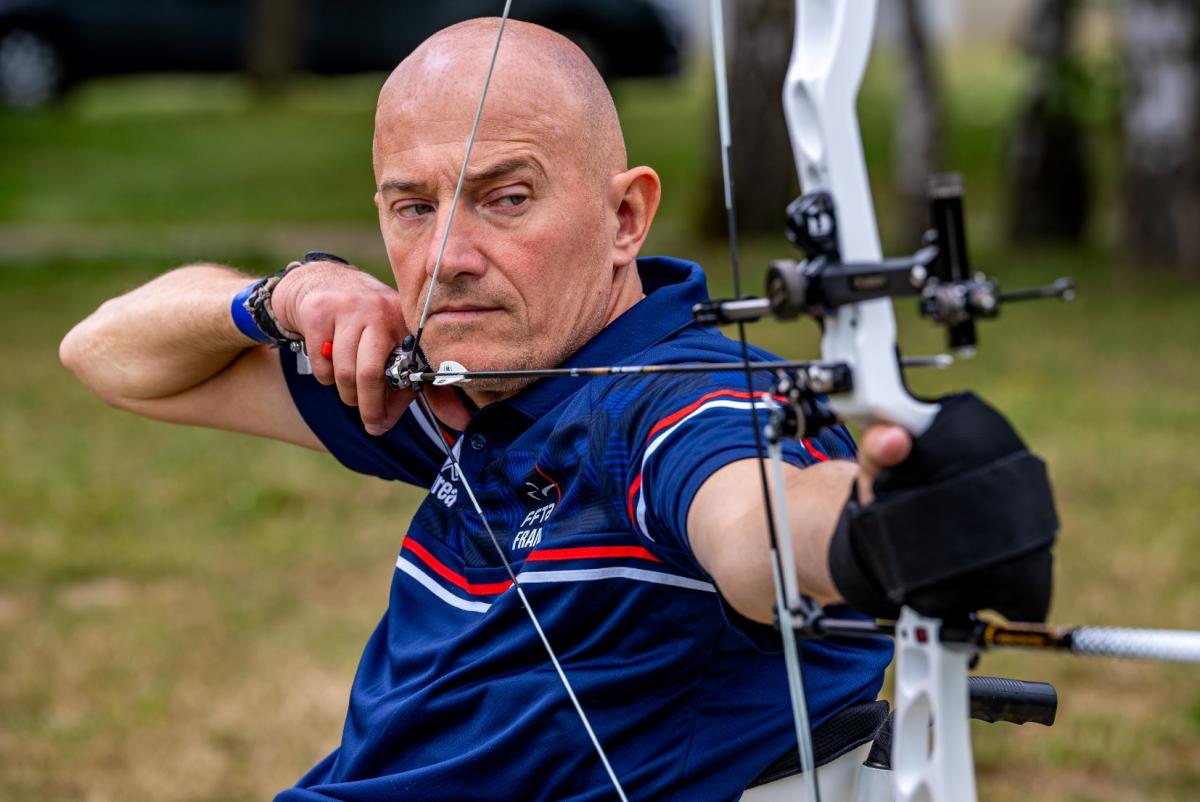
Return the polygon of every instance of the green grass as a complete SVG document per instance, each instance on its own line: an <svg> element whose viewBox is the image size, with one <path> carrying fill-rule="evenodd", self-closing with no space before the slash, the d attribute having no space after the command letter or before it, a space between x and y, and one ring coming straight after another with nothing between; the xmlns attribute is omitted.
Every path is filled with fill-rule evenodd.
<svg viewBox="0 0 1200 802"><path fill-rule="evenodd" d="M142 223L201 222L373 222L370 144L374 95L381 80L373 78L314 83L305 94L266 105L254 105L238 84L199 80L110 82L89 87L50 113L8 116L0 125L0 151L18 156L0 161L0 220L30 222Z"/></svg>
<svg viewBox="0 0 1200 802"><path fill-rule="evenodd" d="M165 426L106 409L73 382L54 357L61 334L101 301L207 249L259 271L293 255L285 237L230 244L229 231L300 231L331 222L371 235L369 152L373 77L308 83L270 107L254 106L238 85L219 80L140 80L97 83L56 111L0 118L0 247L24 227L51 231L43 256L0 265L0 313L7 335L0 431L0 800L245 800L269 797L335 745L358 652L384 606L395 552L420 491L349 474L323 455L233 435ZM1003 57L976 54L963 60L952 86L953 155L967 174L974 263L1015 287L1073 274L1081 287L1077 303L1016 305L982 327L980 354L948 371L913 375L914 387L930 394L969 386L1005 410L1051 467L1063 519L1054 618L1063 622L1189 627L1200 604L1200 459L1200 318L1196 287L1122 270L1104 237L1082 249L1013 251L1002 238L1003 140L1021 77ZM982 798L990 800L1186 800L1200 787L1200 681L1190 668L1009 654L985 657L985 671L1056 682L1063 700L1055 728L976 726ZM695 208L700 155L710 146L705 72L683 83L630 83L618 91L633 158L659 168L668 192L649 250L691 257L710 265L715 292L729 292L724 245L694 238L687 215ZM878 61L863 97L866 136L885 231L896 210L888 195L890 70ZM804 324L758 326L755 340L787 356L816 354L815 328ZM940 335L901 303L903 345L910 354L941 350ZM782 239L751 239L742 250L751 290L770 259L789 253ZM200 233L185 254L165 232L174 224ZM90 258L61 256L67 238L81 239L70 253L98 252Z"/></svg>

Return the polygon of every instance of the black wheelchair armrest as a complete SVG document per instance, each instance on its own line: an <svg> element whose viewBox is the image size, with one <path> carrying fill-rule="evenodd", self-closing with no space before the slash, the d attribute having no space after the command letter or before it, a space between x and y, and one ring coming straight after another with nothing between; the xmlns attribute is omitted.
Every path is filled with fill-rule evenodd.
<svg viewBox="0 0 1200 802"><path fill-rule="evenodd" d="M813 731L813 745L815 762L818 767L827 764L872 739L888 719L888 702L880 700L848 707L835 714ZM792 748L771 764L750 784L750 788L779 780L800 773L798 749Z"/></svg>

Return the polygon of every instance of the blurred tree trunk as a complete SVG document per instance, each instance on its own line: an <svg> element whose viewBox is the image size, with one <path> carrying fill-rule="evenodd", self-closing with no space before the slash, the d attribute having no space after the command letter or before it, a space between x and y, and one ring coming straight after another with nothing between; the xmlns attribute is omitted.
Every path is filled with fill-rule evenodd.
<svg viewBox="0 0 1200 802"><path fill-rule="evenodd" d="M1083 236L1091 205L1091 182L1088 170L1083 126L1072 103L1073 69L1071 42L1079 7L1077 0L1040 0L1024 37L1024 48L1035 62L1035 70L1017 122L1010 153L1010 232L1015 241L1079 240Z"/></svg>
<svg viewBox="0 0 1200 802"><path fill-rule="evenodd" d="M926 16L926 3L921 0L903 0L901 7L903 26L903 78L901 94L896 105L894 134L895 138L894 183L903 210L905 233L918 240L929 225L927 190L929 176L940 168L942 140L938 80Z"/></svg>
<svg viewBox="0 0 1200 802"><path fill-rule="evenodd" d="M1124 110L1125 168L1123 197L1125 241L1135 266L1149 264L1172 268L1200 279L1200 7L1195 0L1127 0L1124 7L1128 93Z"/></svg>
<svg viewBox="0 0 1200 802"><path fill-rule="evenodd" d="M284 89L291 74L297 66L299 43L300 0L255 0L250 39L248 43L247 62L247 71L255 91L261 95L277 95Z"/></svg>
<svg viewBox="0 0 1200 802"><path fill-rule="evenodd" d="M740 0L725 3L732 146L731 169L734 180L734 201L739 231L777 233L783 232L786 205L800 192L782 107L782 90L790 55L793 33L793 0ZM705 232L716 237L726 231L720 158L716 124L714 120L707 190L701 217Z"/></svg>

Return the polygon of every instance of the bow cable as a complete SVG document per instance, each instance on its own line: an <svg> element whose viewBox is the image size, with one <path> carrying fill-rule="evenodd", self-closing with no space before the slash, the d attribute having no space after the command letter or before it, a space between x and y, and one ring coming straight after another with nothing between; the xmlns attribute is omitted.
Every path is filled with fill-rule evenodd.
<svg viewBox="0 0 1200 802"><path fill-rule="evenodd" d="M790 596L795 594L795 558L785 506L781 450L777 441L770 449L776 482L776 492L779 506L778 525L770 494L762 429L756 405L752 403L750 411L769 537L775 592L775 611L781 636L801 769L811 802L820 802L820 791L816 780L810 722L804 692L802 662L784 589L787 583ZM709 6L715 77L723 184L735 298L741 298L740 268L730 155L732 143L726 70L722 0L710 0ZM747 389L753 399L755 394L744 321L738 320L737 327ZM789 564L785 567L780 548L781 532L786 543ZM770 399L770 393L763 393L764 399Z"/></svg>
<svg viewBox="0 0 1200 802"><path fill-rule="evenodd" d="M476 513L479 517L511 581L514 589L548 655L559 678L621 802L629 802L625 792L555 652L508 559L460 465L452 447L445 443L441 443ZM488 90L492 79L500 45L513 0L506 0L480 99L467 143L462 166L457 181L452 204L447 219L421 316L411 349L412 353L420 355L419 345L427 320L450 232L464 183L470 156L480 123ZM415 396L425 413L433 422L437 419L420 383L414 386Z"/></svg>

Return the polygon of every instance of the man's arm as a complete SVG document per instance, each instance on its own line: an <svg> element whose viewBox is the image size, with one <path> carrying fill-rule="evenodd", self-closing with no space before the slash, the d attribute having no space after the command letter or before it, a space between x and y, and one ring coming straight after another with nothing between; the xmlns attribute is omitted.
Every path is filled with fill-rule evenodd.
<svg viewBox="0 0 1200 802"><path fill-rule="evenodd" d="M215 264L181 267L103 305L68 333L60 347L60 359L93 393L112 406L157 419L247 433L319 449L324 449L293 404L276 353L239 333L229 312L234 296L254 278ZM358 406L369 431L382 432L395 425L412 395L388 390L382 374L386 359L406 333L397 292L370 275L339 264L316 262L290 272L276 287L272 305L282 328L302 333L308 342L315 378L327 385L336 384L343 402ZM339 332L332 360L320 356L322 343L333 338Z"/></svg>
<svg viewBox="0 0 1200 802"><path fill-rule="evenodd" d="M171 271L126 294L107 301L66 335L60 346L60 359L88 389L109 405L159 420L224 429L268 437L317 449L323 448L292 404L276 354L239 333L230 316L231 299L254 278L218 265L191 265Z"/></svg>
<svg viewBox="0 0 1200 802"><path fill-rule="evenodd" d="M712 576L726 601L745 618L767 624L774 622L774 583L769 553L769 538L757 459L745 459L724 466L707 479L694 496L687 518L689 540L698 562ZM805 468L784 464L784 475L800 591L824 605L841 600L828 566L829 545L853 484L857 483L859 500L870 503L874 479L884 467L899 464L908 454L912 443L908 434L895 426L875 426L867 430L860 444L859 461L834 460Z"/></svg>
<svg viewBox="0 0 1200 802"><path fill-rule="evenodd" d="M743 617L766 624L773 622L774 588L769 551L769 539L757 458L735 461L715 472L697 491L688 513L688 535L694 553L701 566L712 576L726 601ZM854 462L835 460L806 468L784 465L784 472L800 591L820 602L829 603L840 598L828 571L827 556L830 540L858 469Z"/></svg>
<svg viewBox="0 0 1200 802"><path fill-rule="evenodd" d="M941 399L941 410L929 429L916 442L900 427L879 424L865 430L856 462L828 462L805 469L785 467L789 513L800 591L824 604L844 598L859 610L878 617L894 618L903 604L938 618L958 618L988 608L1015 620L1045 621L1052 589L1052 552L1058 521L1045 465L1032 454L1002 415L969 393ZM755 459L728 464L710 476L695 494L687 519L689 541L699 563L714 579L727 601L743 616L766 624L773 621L774 582L769 558L767 526ZM846 504L854 481L857 490L855 503Z"/></svg>

